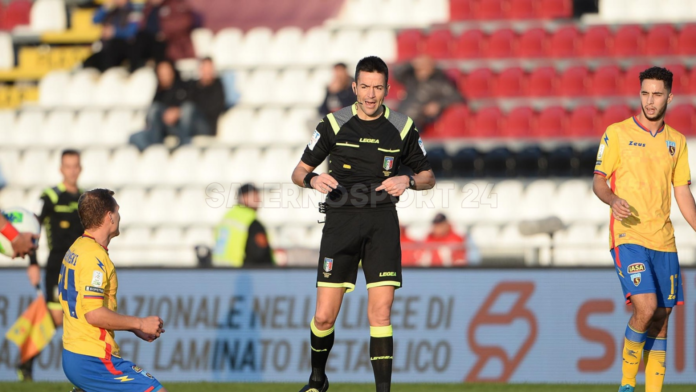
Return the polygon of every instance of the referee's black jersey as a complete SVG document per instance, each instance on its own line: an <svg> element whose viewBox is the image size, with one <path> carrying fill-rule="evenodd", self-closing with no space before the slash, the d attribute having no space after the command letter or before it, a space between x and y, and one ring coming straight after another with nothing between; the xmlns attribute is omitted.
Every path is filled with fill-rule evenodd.
<svg viewBox="0 0 696 392"><path fill-rule="evenodd" d="M426 156L426 152L412 119L385 106L383 115L377 119L370 121L361 120L357 115L357 103L324 117L319 124L305 150L301 160L309 166L316 167L329 155L329 173L338 181L339 189L331 193L329 204L334 207L385 207L392 206L398 202L398 197L391 196L385 191L374 191L386 178L396 176L402 163L417 173L431 169Z"/></svg>
<svg viewBox="0 0 696 392"><path fill-rule="evenodd" d="M78 215L78 202L79 198L82 193L81 189L76 193L67 192L65 187L62 183L54 187L45 189L40 198L42 204L39 219L43 226L47 236L48 244L51 254L60 253L60 257L49 257L49 264L58 264L56 265L47 265L47 268L59 268L64 254L68 250L75 240L81 236L83 232L83 228ZM31 260L32 264L36 263L36 258L32 255Z"/></svg>

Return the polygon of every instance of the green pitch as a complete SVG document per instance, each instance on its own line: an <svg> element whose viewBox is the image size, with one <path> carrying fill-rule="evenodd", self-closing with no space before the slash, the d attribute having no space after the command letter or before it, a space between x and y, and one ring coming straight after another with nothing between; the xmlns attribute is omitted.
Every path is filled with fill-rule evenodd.
<svg viewBox="0 0 696 392"><path fill-rule="evenodd" d="M392 392L505 392L613 392L618 389L618 385L538 384L515 384L511 385L499 384L397 384L392 387ZM168 392L297 392L302 385L296 384L290 384L256 383L252 384L232 383L165 383ZM7 392L69 392L72 387L66 383L26 383L28 384L0 382L0 391ZM367 384L331 384L330 392L374 392L374 386ZM669 384L664 389L669 392L694 392L694 385L673 385ZM635 392L644 392L643 386L638 386Z"/></svg>

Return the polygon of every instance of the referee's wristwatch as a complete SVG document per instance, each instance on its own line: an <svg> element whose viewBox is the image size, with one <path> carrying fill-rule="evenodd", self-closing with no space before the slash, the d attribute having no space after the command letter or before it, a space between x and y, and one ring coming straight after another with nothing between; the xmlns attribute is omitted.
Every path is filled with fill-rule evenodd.
<svg viewBox="0 0 696 392"><path fill-rule="evenodd" d="M409 178L409 189L416 190L416 183L414 177L410 175L406 176Z"/></svg>

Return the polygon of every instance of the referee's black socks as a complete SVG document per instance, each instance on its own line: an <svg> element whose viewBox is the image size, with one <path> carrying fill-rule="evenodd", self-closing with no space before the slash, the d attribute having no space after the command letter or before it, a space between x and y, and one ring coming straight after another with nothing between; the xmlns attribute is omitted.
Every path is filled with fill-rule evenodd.
<svg viewBox="0 0 696 392"><path fill-rule="evenodd" d="M379 327L370 326L370 357L374 373L377 392L390 392L392 370L393 354L393 330L391 325L387 326Z"/></svg>
<svg viewBox="0 0 696 392"><path fill-rule="evenodd" d="M310 325L311 327L311 337L310 341L311 347L311 359L312 371L309 382L310 388L316 388L321 390L326 377L325 373L325 369L329 354L334 342L334 327L324 331L320 330L315 326L314 320L313 318Z"/></svg>

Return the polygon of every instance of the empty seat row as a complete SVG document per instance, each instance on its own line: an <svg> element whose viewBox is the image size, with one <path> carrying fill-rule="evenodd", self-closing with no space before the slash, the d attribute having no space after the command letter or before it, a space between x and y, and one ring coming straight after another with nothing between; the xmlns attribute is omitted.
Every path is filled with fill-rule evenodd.
<svg viewBox="0 0 696 392"><path fill-rule="evenodd" d="M334 23L340 26L356 26L360 27L371 26L408 27L446 23L449 18L449 0L346 0L342 10L335 20L330 20L329 23Z"/></svg>
<svg viewBox="0 0 696 392"><path fill-rule="evenodd" d="M481 29L470 29L455 37L450 29L436 29L427 34L420 30L407 30L400 32L397 38L398 60L408 60L420 54L427 54L437 59L459 59L466 60L484 58L561 58L584 57L591 58L616 57L689 55L696 54L696 24L684 25L678 32L672 25L655 25L645 32L641 26L629 25L621 26L614 31L608 26L590 26L584 32L572 25L565 26L551 32L539 27L531 28L520 33L508 27L497 29L489 34Z"/></svg>
<svg viewBox="0 0 696 392"><path fill-rule="evenodd" d="M448 71L448 75L456 80L461 94L468 98L476 99L485 98L520 97L524 96L535 97L579 97L588 96L599 97L628 96L637 97L640 89L639 73L651 67L650 63L639 63L631 66L624 71L618 65L604 65L592 70L584 65L572 65L559 72L552 66L538 67L529 72L518 66L507 68L497 73L487 67L475 69L467 73L461 72L455 69ZM696 76L681 63L663 65L673 73L672 93L684 95L696 95Z"/></svg>
<svg viewBox="0 0 696 392"><path fill-rule="evenodd" d="M483 21L488 20L515 20L568 18L572 16L573 10L572 0L449 0L450 16L450 21L475 20Z"/></svg>
<svg viewBox="0 0 696 392"><path fill-rule="evenodd" d="M592 15L594 20L598 19L605 23L624 23L628 22L635 23L671 23L688 22L696 20L696 4L691 0L662 0L659 7L651 7L651 0L603 0L598 3L599 7L599 15Z"/></svg>
<svg viewBox="0 0 696 392"><path fill-rule="evenodd" d="M34 33L40 33L48 31L61 31L65 29L67 24L66 6L64 0L37 0L32 2L25 0L15 0L8 3L5 9L0 3L0 30L12 30L16 28L21 29L28 30Z"/></svg>
<svg viewBox="0 0 696 392"><path fill-rule="evenodd" d="M614 104L601 111L594 105L582 105L569 112L565 108L558 106L550 106L537 113L533 108L525 106L514 108L505 114L499 107L486 107L473 112L463 105L452 106L440 117L433 127L424 130L424 136L434 138L473 137L483 138L500 137L522 138L539 137L600 137L609 125L625 120L638 113L625 104ZM695 108L690 104L678 104L667 111L666 121L669 125L688 136L696 135Z"/></svg>
<svg viewBox="0 0 696 392"><path fill-rule="evenodd" d="M332 69L327 67L321 67L311 71L304 69L287 69L281 72L270 69L258 69L254 71L235 71L236 86L240 94L239 104L256 105L276 105L291 106L302 105L314 107L319 107L325 96L326 88L332 77Z"/></svg>

